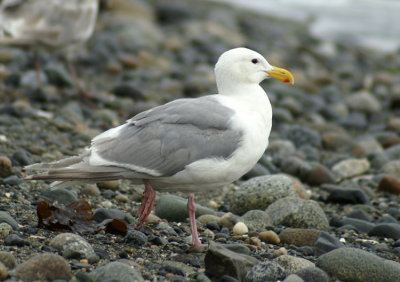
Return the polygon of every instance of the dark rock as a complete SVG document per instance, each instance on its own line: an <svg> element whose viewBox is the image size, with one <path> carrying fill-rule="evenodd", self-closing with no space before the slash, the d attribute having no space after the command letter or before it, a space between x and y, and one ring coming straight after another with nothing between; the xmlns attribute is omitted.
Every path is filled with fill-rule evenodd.
<svg viewBox="0 0 400 282"><path fill-rule="evenodd" d="M321 231L318 235L317 239L314 244L315 252L316 255L320 255L326 253L335 249L345 247L343 243L340 242L338 238L332 236L328 233L323 231Z"/></svg>
<svg viewBox="0 0 400 282"><path fill-rule="evenodd" d="M381 181L380 181L378 186L378 190L385 192L386 192L397 195L400 194L400 179L399 179L395 177L389 176L385 175L387 176L382 177Z"/></svg>
<svg viewBox="0 0 400 282"><path fill-rule="evenodd" d="M93 216L94 221L99 223L102 222L107 219L116 219L114 218L120 219L124 219L126 215L126 213L122 211L117 209L113 209L99 208L100 209L96 209Z"/></svg>
<svg viewBox="0 0 400 282"><path fill-rule="evenodd" d="M111 91L113 93L117 96L124 97L128 97L135 100L142 100L144 96L143 95L142 91L140 91L138 87L133 83L129 82L122 82L114 87Z"/></svg>
<svg viewBox="0 0 400 282"><path fill-rule="evenodd" d="M318 186L322 184L329 183L335 183L335 177L333 173L326 167L320 164L317 164L305 175L304 180L307 183L313 186Z"/></svg>
<svg viewBox="0 0 400 282"><path fill-rule="evenodd" d="M239 280L231 276L227 275L224 275L222 276L220 281L223 282L240 282Z"/></svg>
<svg viewBox="0 0 400 282"><path fill-rule="evenodd" d="M148 240L147 236L143 233L139 231L135 230L130 230L125 237L125 242L130 245L139 246L140 246L144 245L147 241Z"/></svg>
<svg viewBox="0 0 400 282"><path fill-rule="evenodd" d="M32 164L32 162L30 158L30 154L26 151L22 149L18 149L20 150L15 151L13 155L12 156L12 161L13 165L20 166L26 166Z"/></svg>
<svg viewBox="0 0 400 282"><path fill-rule="evenodd" d="M302 147L304 145L308 145L318 147L322 146L321 145L321 136L315 131L311 129L304 127L302 127L297 125L293 125L286 129L284 133L283 132L283 136L292 141L296 146L298 148Z"/></svg>
<svg viewBox="0 0 400 282"><path fill-rule="evenodd" d="M348 213L347 216L347 217L352 218L363 220L371 222L373 221L373 217L365 211L361 209L354 209L354 210Z"/></svg>
<svg viewBox="0 0 400 282"><path fill-rule="evenodd" d="M74 85L74 83L71 77L64 67L61 65L51 64L47 64L45 68L43 70L45 73L50 84L60 87L70 87Z"/></svg>
<svg viewBox="0 0 400 282"><path fill-rule="evenodd" d="M287 158L285 158L285 159L281 165L281 170L284 172L294 176L298 177L302 180L305 180L306 176L308 175L312 168L312 166L307 162L295 156L291 156Z"/></svg>
<svg viewBox="0 0 400 282"><path fill-rule="evenodd" d="M219 279L224 275L228 275L238 279L242 281L245 277L247 272L255 265L258 264L258 260L256 258L246 255L233 252L226 248L222 245L210 241L209 248L207 252L204 260L207 274L218 279Z"/></svg>
<svg viewBox="0 0 400 282"><path fill-rule="evenodd" d="M3 179L3 183L6 184L14 186L17 186L23 182L19 177L15 175L10 175L12 176L9 176Z"/></svg>
<svg viewBox="0 0 400 282"><path fill-rule="evenodd" d="M286 277L286 273L284 269L277 262L271 261L265 261L267 262L262 262L252 267L248 272L244 280L246 282L260 282L275 281L284 279Z"/></svg>
<svg viewBox="0 0 400 282"><path fill-rule="evenodd" d="M304 280L304 282L330 282L331 280L329 276L326 272L321 269L317 267L306 267L308 268L304 268L297 272L296 274Z"/></svg>
<svg viewBox="0 0 400 282"><path fill-rule="evenodd" d="M368 232L369 237L370 236L374 236L387 238L391 238L396 240L400 238L400 224L392 223L381 223L383 224L378 224Z"/></svg>
<svg viewBox="0 0 400 282"><path fill-rule="evenodd" d="M357 230L358 231L364 233L368 233L371 229L375 227L375 224L372 223L364 220L361 220L353 218L344 217L341 221L341 226L346 225L350 225L354 226Z"/></svg>
<svg viewBox="0 0 400 282"><path fill-rule="evenodd" d="M375 221L376 224L385 223L394 223L398 224L399 223L396 218L395 218L392 216L388 214L384 214L384 215L379 218L379 219Z"/></svg>
<svg viewBox="0 0 400 282"><path fill-rule="evenodd" d="M17 266L15 270L16 277L25 281L39 280L41 281L45 280L50 281L61 279L68 280L71 278L71 269L69 263L65 259L58 255L54 254L47 253L43 253L35 256L31 258L25 262Z"/></svg>
<svg viewBox="0 0 400 282"><path fill-rule="evenodd" d="M4 243L6 245L13 246L17 246L22 247L26 245L30 245L29 241L26 240L20 237L16 234L10 234L5 238Z"/></svg>
<svg viewBox="0 0 400 282"><path fill-rule="evenodd" d="M327 201L336 203L345 204L369 204L370 202L368 195L366 194L363 190L355 188L342 188L338 187L337 189L332 189L327 199Z"/></svg>
<svg viewBox="0 0 400 282"><path fill-rule="evenodd" d="M270 173L270 171L261 164L259 163L257 163L250 171L243 176L243 179L250 179L256 177L265 175L269 175Z"/></svg>
<svg viewBox="0 0 400 282"><path fill-rule="evenodd" d="M14 230L18 230L19 229L19 225L17 221L7 212L3 211L0 211L0 223L4 222L10 225Z"/></svg>

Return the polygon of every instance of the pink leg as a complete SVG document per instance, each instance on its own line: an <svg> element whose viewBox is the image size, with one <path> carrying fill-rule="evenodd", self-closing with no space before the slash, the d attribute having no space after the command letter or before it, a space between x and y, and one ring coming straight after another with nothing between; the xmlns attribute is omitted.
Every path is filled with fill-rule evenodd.
<svg viewBox="0 0 400 282"><path fill-rule="evenodd" d="M190 220L191 231L192 235L192 242L193 246L202 246L202 244L200 240L199 239L197 229L195 214L196 208L194 204L194 196L195 195L191 194L188 200L187 207L188 212Z"/></svg>
<svg viewBox="0 0 400 282"><path fill-rule="evenodd" d="M67 65L68 72L69 72L73 80L75 85L77 88L79 92L79 93L82 97L90 99L94 96L85 89L84 88L80 82L77 76L74 68L71 62L67 61L66 65Z"/></svg>
<svg viewBox="0 0 400 282"><path fill-rule="evenodd" d="M136 229L140 229L147 218L150 214L154 205L156 194L156 193L151 186L148 180L143 180L145 187L144 197L140 206L137 212L136 217L139 217L136 227Z"/></svg>

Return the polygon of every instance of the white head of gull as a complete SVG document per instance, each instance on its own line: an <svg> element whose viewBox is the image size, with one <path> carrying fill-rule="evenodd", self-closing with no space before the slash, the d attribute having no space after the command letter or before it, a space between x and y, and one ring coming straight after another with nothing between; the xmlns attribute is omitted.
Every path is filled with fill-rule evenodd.
<svg viewBox="0 0 400 282"><path fill-rule="evenodd" d="M31 171L43 171L26 179L47 180L55 181L52 186L58 188L76 183L128 179L135 183L145 183L145 195L137 214L138 219L137 228L141 227L152 210L155 199L155 190L164 191L182 191L191 192L212 190L237 180L254 166L267 148L272 121L272 110L268 97L259 84L263 79L272 78L293 84L293 76L286 70L271 66L263 56L256 52L245 48L236 48L222 54L215 67L216 79L219 94L210 95L192 99L179 99L143 112L130 119L124 124L103 133L93 139L91 145L83 154L51 163L38 163L25 168ZM200 245L195 218L194 197L191 193L187 206L190 219L193 245Z"/></svg>

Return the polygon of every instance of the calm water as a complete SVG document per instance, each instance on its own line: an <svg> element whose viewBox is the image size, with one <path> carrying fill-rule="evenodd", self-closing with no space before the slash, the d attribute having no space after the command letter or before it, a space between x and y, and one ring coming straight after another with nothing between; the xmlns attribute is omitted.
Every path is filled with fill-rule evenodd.
<svg viewBox="0 0 400 282"><path fill-rule="evenodd" d="M340 41L344 41L355 44L380 49L386 51L392 51L400 48L400 0L331 0L327 1L321 0L216 0L216 1L228 3L240 7L285 18L311 22L311 32L316 36L322 39Z"/></svg>

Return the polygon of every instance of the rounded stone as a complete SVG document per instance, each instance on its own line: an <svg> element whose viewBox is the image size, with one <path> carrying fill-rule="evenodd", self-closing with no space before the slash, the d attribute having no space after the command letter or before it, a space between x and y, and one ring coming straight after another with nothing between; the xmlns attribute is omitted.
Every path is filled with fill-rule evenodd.
<svg viewBox="0 0 400 282"><path fill-rule="evenodd" d="M341 161L333 166L332 170L336 175L342 179L346 178L350 178L356 176L361 175L368 171L370 167L370 162L366 159L348 159Z"/></svg>
<svg viewBox="0 0 400 282"><path fill-rule="evenodd" d="M299 228L313 228L323 230L328 230L329 226L328 220L324 212L318 203L312 200L305 200L295 197L285 197L285 198L278 200L272 204L266 209L266 213L270 216L273 224L276 225L282 225L290 227Z"/></svg>
<svg viewBox="0 0 400 282"><path fill-rule="evenodd" d="M201 223L205 225L206 224L211 221L216 221L217 223L220 219L220 217L214 215L210 215L206 214L207 215L203 215L197 218L197 220Z"/></svg>
<svg viewBox="0 0 400 282"><path fill-rule="evenodd" d="M320 256L317 260L316 266L327 272L330 276L342 281L352 281L356 282L371 281L397 281L400 276L400 263L398 263L384 259L366 251L355 248L340 248Z"/></svg>
<svg viewBox="0 0 400 282"><path fill-rule="evenodd" d="M383 176L378 185L378 190L385 192L386 192L397 195L400 194L400 179L398 178L386 175L387 176Z"/></svg>
<svg viewBox="0 0 400 282"><path fill-rule="evenodd" d="M69 263L62 257L56 254L47 253L43 253L35 256L31 258L25 262L17 266L15 270L15 274L17 278L25 281L40 280L56 280L60 279L69 280L71 277L71 269Z"/></svg>
<svg viewBox="0 0 400 282"><path fill-rule="evenodd" d="M260 282L275 281L284 279L286 276L285 270L276 262L272 261L266 261L258 264L251 268L249 272L247 273L245 278L244 281L247 282Z"/></svg>
<svg viewBox="0 0 400 282"><path fill-rule="evenodd" d="M292 179L286 175L280 174L268 175L253 178L245 182L231 195L229 199L231 211L236 214L242 215L248 211L256 209L263 210L269 206L272 203L279 199L289 196L297 196L297 194Z"/></svg>
<svg viewBox="0 0 400 282"><path fill-rule="evenodd" d="M7 223L3 222L1 223L0 224L0 239L3 239L7 237L13 230L12 226L11 226Z"/></svg>
<svg viewBox="0 0 400 282"><path fill-rule="evenodd" d="M0 156L0 177L5 178L11 175L12 173L12 165L11 161L8 157L4 156Z"/></svg>
<svg viewBox="0 0 400 282"><path fill-rule="evenodd" d="M1 262L0 263L0 280L2 281L6 279L8 275L7 267Z"/></svg>
<svg viewBox="0 0 400 282"><path fill-rule="evenodd" d="M283 255L274 259L274 261L280 264L285 270L287 275L293 274L301 270L302 269L309 267L313 267L316 265L315 264L303 258L293 256L289 255Z"/></svg>
<svg viewBox="0 0 400 282"><path fill-rule="evenodd" d="M317 239L320 232L320 230L312 229L289 228L288 228L284 230L278 235L281 241L281 242L289 245L292 244L296 246L313 246L315 243Z"/></svg>
<svg viewBox="0 0 400 282"><path fill-rule="evenodd" d="M0 262L2 262L7 268L11 269L15 267L17 263L16 259L13 254L10 253L5 251L0 251Z"/></svg>
<svg viewBox="0 0 400 282"><path fill-rule="evenodd" d="M248 228L245 223L241 222L238 222L234 225L233 230L234 235L243 235L248 233Z"/></svg>
<svg viewBox="0 0 400 282"><path fill-rule="evenodd" d="M145 281L139 271L133 267L127 264L120 262L114 261L116 262L111 262L107 264L96 269L89 274L93 279L93 281L113 281L140 282Z"/></svg>
<svg viewBox="0 0 400 282"><path fill-rule="evenodd" d="M260 233L259 232L259 237L261 241L266 242L264 243L278 244L280 243L280 239L278 235L273 231L265 231Z"/></svg>
<svg viewBox="0 0 400 282"><path fill-rule="evenodd" d="M262 231L269 227L273 225L269 216L266 212L259 210L250 210L240 217L239 220L246 224L251 231Z"/></svg>
<svg viewBox="0 0 400 282"><path fill-rule="evenodd" d="M50 242L50 246L58 250L64 257L69 258L87 258L89 261L94 262L98 261L98 258L94 251L93 247L82 237L76 234L70 233L62 233L53 238Z"/></svg>
<svg viewBox="0 0 400 282"><path fill-rule="evenodd" d="M307 267L298 271L296 274L297 275L305 281L308 282L331 282L331 280L329 276L326 272L321 269L317 267Z"/></svg>

